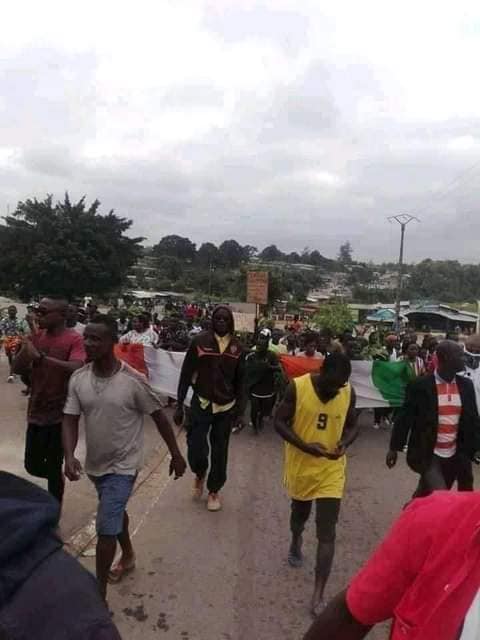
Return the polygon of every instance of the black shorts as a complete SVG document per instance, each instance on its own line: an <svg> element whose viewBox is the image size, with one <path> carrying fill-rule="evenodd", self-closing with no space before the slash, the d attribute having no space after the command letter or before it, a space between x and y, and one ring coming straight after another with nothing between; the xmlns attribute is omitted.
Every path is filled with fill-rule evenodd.
<svg viewBox="0 0 480 640"><path fill-rule="evenodd" d="M260 413L262 416L266 417L271 415L276 401L276 394L266 397L261 397L250 394L250 401L253 412Z"/></svg>

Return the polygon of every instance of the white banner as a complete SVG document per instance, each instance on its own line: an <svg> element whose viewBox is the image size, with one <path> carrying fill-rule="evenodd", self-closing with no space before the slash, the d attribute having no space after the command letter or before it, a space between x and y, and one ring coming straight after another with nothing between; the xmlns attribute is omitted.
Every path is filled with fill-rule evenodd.
<svg viewBox="0 0 480 640"><path fill-rule="evenodd" d="M149 380L154 390L165 396L177 399L177 390L181 370L185 356L184 352L172 352L145 346L143 352L145 364L148 371ZM373 383L371 375L372 363L368 361L352 361L352 368L351 383L356 392L357 400L356 404L357 408L386 407L390 406ZM188 405L192 394L191 388L187 400Z"/></svg>

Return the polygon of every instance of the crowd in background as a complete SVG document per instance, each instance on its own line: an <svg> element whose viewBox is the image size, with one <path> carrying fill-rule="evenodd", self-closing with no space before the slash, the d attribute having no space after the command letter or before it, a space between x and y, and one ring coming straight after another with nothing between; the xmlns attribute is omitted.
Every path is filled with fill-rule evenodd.
<svg viewBox="0 0 480 640"><path fill-rule="evenodd" d="M436 351L444 336L434 335L427 329L419 336L411 327L397 333L384 326L363 325L336 334L328 328L311 327L308 321L296 315L281 328L270 318L262 316L256 320L254 331L235 333L248 355L246 361L246 391L249 397L251 410L251 425L257 432L261 430L265 418L271 416L273 407L285 389L286 379L281 369L279 356L285 355L323 360L330 353L342 352L352 361L405 361L409 365L412 379L434 372L438 363ZM186 352L195 336L212 328L213 305L168 300L160 315L152 305L139 306L133 301L126 300L127 306L112 306L107 313L115 318L120 344L138 344L168 351ZM12 305L4 310L0 322L0 337L10 365L7 381L14 382L16 377L12 369L12 362L24 336L35 333L37 326L35 305L28 305L25 317L19 317L16 306ZM87 323L98 314L99 308L92 300L69 304L65 325L82 335ZM391 409L375 408L373 428L391 427L394 415ZM444 337L455 342L461 341L460 328ZM21 393L28 395L30 391L30 382L27 377L22 377L25 387Z"/></svg>
<svg viewBox="0 0 480 640"><path fill-rule="evenodd" d="M336 334L328 328L313 328L296 314L291 322L286 323L281 330L273 320L263 316L256 321L255 330L250 332L237 332L237 336L248 350L254 347L259 331L265 329L269 331L269 350L277 354L321 358L329 353L341 351L352 360L376 360L391 361L404 360L409 362L415 375L433 371L436 365L435 356L436 349L443 336L433 335L428 329L419 337L414 329L406 328L399 334L381 326L362 326ZM164 306L162 317L149 304L141 307L134 303L124 307L112 306L108 312L116 318L121 344L141 344L155 348L181 352L187 350L192 338L199 333L210 328L214 305L182 302L173 303L170 299ZM25 317L19 317L16 306L10 305L0 316L0 337L9 362L20 345L21 337L35 331L35 305L29 305ZM84 304L69 304L67 326L81 333L88 321L98 313L98 306L91 301ZM460 338L460 329L448 334L446 338L458 342ZM14 381L11 373L8 381Z"/></svg>
<svg viewBox="0 0 480 640"><path fill-rule="evenodd" d="M480 422L477 408L479 397L480 336L468 336L462 349L460 330L441 338L426 330L421 336L409 327L398 333L370 325L336 333L327 328L311 327L297 316L281 329L268 318L259 318L252 332L236 334L233 314L229 306L166 305L163 317L152 309L114 307L101 315L95 303L69 304L63 299L45 298L22 318L13 304L0 321L0 333L11 367L7 381L14 382L16 372L31 391L25 449L25 469L30 475L47 479L49 492L62 504L65 476L73 482L81 477L82 465L75 457L80 416L85 415L86 471L98 491L96 569L100 594L105 600L107 581L115 582L135 568L135 556L128 531L127 504L138 472L140 447L117 439L128 422L139 435L145 414L150 414L172 455L171 470L177 479L185 473L186 463L178 448L169 419L162 412L160 398L147 381L116 357L117 334L122 345L136 344L173 351L186 351L176 396L178 401L173 418L176 424L186 426L189 467L195 475L193 497L200 500L206 487L208 511L222 510L220 493L227 479L228 444L231 433L243 429L248 396L251 428L258 434L278 403L274 427L286 442L285 473L287 491L292 500L290 526L292 538L287 560L293 568L303 566L302 535L315 501L317 517L317 560L311 610L321 634L312 637L347 637L323 632L334 618L325 608L324 591L332 565L337 522L345 481L345 452L359 434L354 385L348 383L352 370L351 361L365 360L409 364L398 368L412 373L403 407L397 408L386 460L387 467L395 467L399 453L407 452L407 465L421 477L413 497L427 497L434 491L450 489L456 481L459 491L473 491L474 481L472 462L480 463ZM282 355L311 361L308 375L299 376L289 386L280 359ZM377 584L378 554L360 580L367 596ZM388 424L393 409L375 408L375 427ZM372 623L396 615L387 606L371 619ZM116 459L128 460L128 474L113 467ZM479 521L477 516L465 530L465 541ZM190 386L194 393L188 412L184 404ZM392 564L391 583L395 584L400 571ZM355 617L350 617L348 624L362 620L360 604ZM117 537L123 552L114 564ZM129 399L140 398L133 410ZM404 544L396 537L391 547ZM138 427L130 420L141 417ZM461 625L466 613L458 613ZM58 510L51 522L58 523ZM358 589L358 576L352 585Z"/></svg>

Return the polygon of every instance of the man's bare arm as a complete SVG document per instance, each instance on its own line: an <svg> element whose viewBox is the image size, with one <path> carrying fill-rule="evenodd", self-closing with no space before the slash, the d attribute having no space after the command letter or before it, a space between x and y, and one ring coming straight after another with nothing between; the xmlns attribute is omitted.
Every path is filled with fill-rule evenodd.
<svg viewBox="0 0 480 640"><path fill-rule="evenodd" d="M180 451L171 425L165 413L160 408L151 414L151 416L156 425L159 432L166 444L172 458L170 466L170 476L174 473L176 479L180 477L185 473L186 467L186 463Z"/></svg>
<svg viewBox="0 0 480 640"><path fill-rule="evenodd" d="M355 441L359 434L359 430L358 421L355 408L356 402L356 395L354 390L352 387L351 392L351 397L350 404L345 423L341 440L341 444L346 448L347 448Z"/></svg>
<svg viewBox="0 0 480 640"><path fill-rule="evenodd" d="M67 361L61 360L48 356L44 357L45 362L52 364L70 373L72 373L78 369L84 366L84 363L80 360L75 360Z"/></svg>
<svg viewBox="0 0 480 640"><path fill-rule="evenodd" d="M79 415L69 415L65 414L63 418L62 429L62 440L65 458L73 458L78 441L79 425Z"/></svg>
<svg viewBox="0 0 480 640"><path fill-rule="evenodd" d="M27 373L30 369L32 365L32 361L30 352L24 341L20 350L14 358L13 363L12 369L14 374L18 375L22 375Z"/></svg>
<svg viewBox="0 0 480 640"><path fill-rule="evenodd" d="M79 424L79 415L64 414L62 426L62 440L65 457L65 476L71 481L76 481L80 479L82 471L82 467L80 461L75 456L75 450L78 442Z"/></svg>
<svg viewBox="0 0 480 640"><path fill-rule="evenodd" d="M69 373L72 373L83 366L84 363L80 360L74 360L66 361L51 357L42 355L28 337L24 337L21 349L14 361L13 366L14 373L21 375L27 372L32 365L36 362L44 361L50 364L60 368Z"/></svg>
<svg viewBox="0 0 480 640"><path fill-rule="evenodd" d="M334 598L317 618L304 637L304 640L363 640L369 632L372 627L367 627L361 624L354 619L348 608L346 600L346 591L343 591Z"/></svg>
<svg viewBox="0 0 480 640"><path fill-rule="evenodd" d="M164 412L158 408L151 416L160 434L168 448L172 457L182 457L177 443L176 438L170 423Z"/></svg>

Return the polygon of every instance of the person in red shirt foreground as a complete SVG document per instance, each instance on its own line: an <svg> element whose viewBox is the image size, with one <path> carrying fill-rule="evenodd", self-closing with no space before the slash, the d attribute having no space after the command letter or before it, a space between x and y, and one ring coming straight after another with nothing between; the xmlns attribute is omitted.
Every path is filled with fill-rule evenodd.
<svg viewBox="0 0 480 640"><path fill-rule="evenodd" d="M428 497L415 500L405 509L377 550L351 582L347 589L334 598L316 620L303 640L360 640L366 637L374 625L392 619L391 640L477 640L480 636L480 492L464 493L439 491Z"/></svg>

